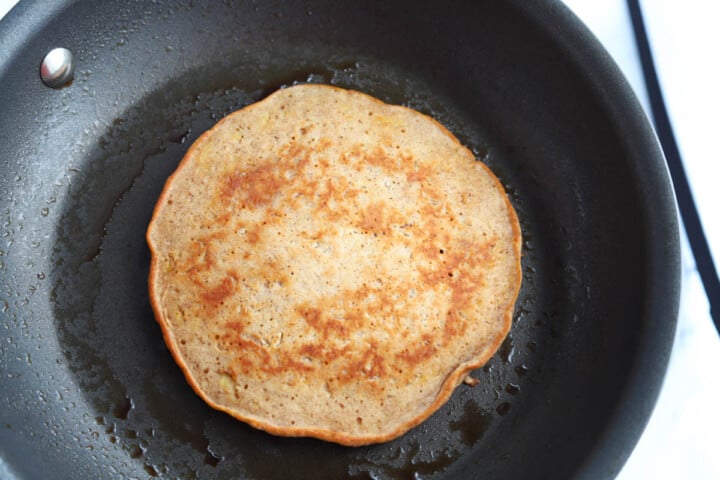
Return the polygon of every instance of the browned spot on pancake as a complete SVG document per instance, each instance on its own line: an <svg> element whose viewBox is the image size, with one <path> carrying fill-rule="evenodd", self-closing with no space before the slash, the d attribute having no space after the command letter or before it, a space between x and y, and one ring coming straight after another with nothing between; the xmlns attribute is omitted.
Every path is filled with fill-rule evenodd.
<svg viewBox="0 0 720 480"><path fill-rule="evenodd" d="M443 260L436 268L426 269L419 269L424 281L430 288L436 288L440 285L444 285L450 292L450 306L443 328L443 340L447 342L451 338L464 335L468 327L468 320L462 318L461 312L471 310L476 293L484 284L484 271L491 267L490 262L492 258L490 251L496 242L494 238L481 243L455 242L449 247L443 250ZM424 254L429 255L434 249L428 248Z"/></svg>
<svg viewBox="0 0 720 480"><path fill-rule="evenodd" d="M269 203L272 199L287 182L277 165L271 164L266 164L248 172L242 171L232 172L227 179L225 187L222 193L223 197L232 197L238 195L248 203L254 207Z"/></svg>
<svg viewBox="0 0 720 480"><path fill-rule="evenodd" d="M390 207L386 202L372 202L370 205L359 212L359 219L358 226L363 232L381 235L390 235L393 230L393 226L399 226L405 223L405 219L397 209Z"/></svg>
<svg viewBox="0 0 720 480"><path fill-rule="evenodd" d="M427 182L429 178L433 175L433 171L429 167L423 166L406 172L406 180L409 182L415 182L422 183Z"/></svg>
<svg viewBox="0 0 720 480"><path fill-rule="evenodd" d="M219 196L223 203L235 202L255 208L269 204L275 196L286 193L286 188L298 181L298 177L308 167L311 151L308 147L301 145L296 142L291 142L279 148L277 157L269 158L259 161L259 165L253 164L254 168L240 168L227 174L219 191ZM326 142L321 142L320 148L311 150L317 153L330 145Z"/></svg>
<svg viewBox="0 0 720 480"><path fill-rule="evenodd" d="M310 343L301 346L298 350L299 356L306 356L318 361L322 366L326 366L339 359L347 356L347 354L350 350L350 346L339 347L335 347L326 343Z"/></svg>
<svg viewBox="0 0 720 480"><path fill-rule="evenodd" d="M384 216L385 204L378 202L372 204L367 208L360 212L360 218L359 225L360 229L367 233L373 233L385 235L390 233L391 229Z"/></svg>
<svg viewBox="0 0 720 480"><path fill-rule="evenodd" d="M416 182L421 183L425 182L434 175L434 171L428 164L418 165L412 155L404 153L394 154L389 154L384 148L376 147L369 153L365 154L359 148L352 151L353 156L361 157L365 163L374 166L379 167L389 174L403 174L408 182Z"/></svg>
<svg viewBox="0 0 720 480"><path fill-rule="evenodd" d="M423 217L427 219L434 219L441 216L441 209L438 205L434 205L429 203L424 205L420 208L420 212ZM426 190L422 192L427 196L429 192Z"/></svg>
<svg viewBox="0 0 720 480"><path fill-rule="evenodd" d="M358 189L353 188L346 178L341 177L339 178L326 179L322 185L323 188L318 189L317 194L317 202L315 212L333 222L341 222L350 217L351 211L347 205L347 200L356 198L360 192Z"/></svg>
<svg viewBox="0 0 720 480"><path fill-rule="evenodd" d="M360 377L377 378L381 378L385 376L387 372L385 361L385 352L382 352L377 343L378 342L371 341L362 353L362 354L354 358L341 373L338 377L339 382L345 382Z"/></svg>
<svg viewBox="0 0 720 480"><path fill-rule="evenodd" d="M254 225L254 226L248 229L246 233L247 237L247 242L251 244L252 245L257 244L260 238L260 233L261 229L259 225Z"/></svg>
<svg viewBox="0 0 720 480"><path fill-rule="evenodd" d="M423 334L419 343L403 350L396 355L407 364L414 366L430 358L436 353L437 349L434 344L433 337L429 334Z"/></svg>
<svg viewBox="0 0 720 480"><path fill-rule="evenodd" d="M362 314L353 312L353 308L348 304L352 302L352 297L347 297L340 296L329 299L319 302L323 309L316 308L304 303L295 308L298 313L306 322L309 326L320 333L322 339L333 338L346 338L351 331L356 331L363 327ZM330 311L333 304L337 305L341 305L342 318L332 318L326 312Z"/></svg>
<svg viewBox="0 0 720 480"><path fill-rule="evenodd" d="M330 139L326 137L323 137L319 139L319 140L313 147L313 151L318 152L324 151L328 149L329 147L333 145L333 143ZM329 165L326 159L322 159L321 158L321 162L324 160L325 164L325 167Z"/></svg>
<svg viewBox="0 0 720 480"><path fill-rule="evenodd" d="M233 321L226 323L225 328L228 329L238 335L240 334L244 331L245 327L245 322L237 321ZM244 309L244 314L243 316L247 317L247 310Z"/></svg>
<svg viewBox="0 0 720 480"><path fill-rule="evenodd" d="M193 276L196 273L209 270L215 264L212 253L210 251L206 243L196 241L189 244L188 254L189 258L182 268L189 276Z"/></svg>
<svg viewBox="0 0 720 480"><path fill-rule="evenodd" d="M324 190L317 193L319 202L318 209L329 209L328 202L332 199L336 200L340 198L340 194L339 190L335 187L334 182L330 179L326 179L324 183Z"/></svg>
<svg viewBox="0 0 720 480"><path fill-rule="evenodd" d="M187 258L181 267L181 271L185 271L191 275L197 272L209 271L215 264L213 249L212 244L218 240L222 240L227 236L227 232L217 232L212 234L201 237L190 242L188 250L185 255Z"/></svg>
<svg viewBox="0 0 720 480"><path fill-rule="evenodd" d="M384 149L376 146L371 153L365 155L361 154L367 164L382 168L385 171L389 173L397 173L401 171L401 166L398 161L397 157L388 155Z"/></svg>
<svg viewBox="0 0 720 480"><path fill-rule="evenodd" d="M214 223L217 225L221 225L222 226L227 225L232 218L233 216L231 212L226 212L224 213L219 215L215 217L215 219Z"/></svg>
<svg viewBox="0 0 720 480"><path fill-rule="evenodd" d="M310 151L307 145L294 141L292 141L281 146L278 150L278 154L276 160L296 165L300 169L307 164Z"/></svg>
<svg viewBox="0 0 720 480"><path fill-rule="evenodd" d="M296 307L296 311L301 315L310 326L318 330L322 331L326 328L323 325L323 314L319 309L310 307L306 305L301 305Z"/></svg>
<svg viewBox="0 0 720 480"><path fill-rule="evenodd" d="M206 305L216 305L220 303L233 293L234 289L234 279L229 276L222 279L221 283L210 289L202 292L201 297Z"/></svg>
<svg viewBox="0 0 720 480"><path fill-rule="evenodd" d="M443 340L447 341L448 340L454 337L459 336L464 334L467 328L467 322L463 321L460 317L457 310L449 310L447 314L445 322L443 326Z"/></svg>
<svg viewBox="0 0 720 480"><path fill-rule="evenodd" d="M316 366L304 363L294 358L291 354L284 350L279 351L275 349L272 356L268 354L265 358L270 357L271 361L261 366L262 371L275 375L292 371L299 372L309 372L315 370Z"/></svg>
<svg viewBox="0 0 720 480"><path fill-rule="evenodd" d="M366 159L365 161L366 154L361 144L354 144L348 149L347 153L342 155L342 163L349 165L357 172L361 172L366 166Z"/></svg>
<svg viewBox="0 0 720 480"><path fill-rule="evenodd" d="M327 235L329 229L320 229L312 233L307 233L302 236L304 237L313 240L320 240L326 235Z"/></svg>
<svg viewBox="0 0 720 480"><path fill-rule="evenodd" d="M263 346L257 340L245 337L242 331L236 331L226 330L223 340L226 346L226 350L234 352L233 361L229 363L229 369L232 375L236 375L241 372L245 375L254 375L259 371L275 375L292 371L299 372L308 372L316 369L314 365L302 362L293 352Z"/></svg>

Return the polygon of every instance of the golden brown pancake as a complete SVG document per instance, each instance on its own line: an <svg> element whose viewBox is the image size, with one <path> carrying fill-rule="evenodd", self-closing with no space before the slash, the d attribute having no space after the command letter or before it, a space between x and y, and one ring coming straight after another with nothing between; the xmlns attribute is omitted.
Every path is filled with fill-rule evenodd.
<svg viewBox="0 0 720 480"><path fill-rule="evenodd" d="M497 177L437 121L408 108L390 105L361 93L318 84L288 87L223 119L194 143L161 194L146 236L152 253L149 296L167 344L191 386L210 405L254 426L277 435L314 437L346 445L360 445L391 440L423 421L443 404L470 371L483 365L495 352L510 329L513 308L521 282L520 255L521 236L517 217Z"/></svg>

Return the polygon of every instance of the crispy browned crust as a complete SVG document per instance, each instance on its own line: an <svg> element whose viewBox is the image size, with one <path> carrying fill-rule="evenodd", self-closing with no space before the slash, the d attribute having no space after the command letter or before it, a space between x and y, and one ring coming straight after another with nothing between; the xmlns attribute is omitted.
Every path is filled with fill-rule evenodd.
<svg viewBox="0 0 720 480"><path fill-rule="evenodd" d="M387 431L362 434L344 432L334 428L292 426L245 412L239 407L220 402L199 383L197 367L192 366L187 351L183 352L179 340L163 304L163 291L161 287L162 254L152 233L169 199L170 192L176 180L195 160L199 152L234 115L247 115L251 110L259 108L268 100L264 100L228 116L198 138L188 151L176 170L168 179L155 207L147 234L147 240L152 256L149 279L150 302L168 347L192 388L209 405L255 427L276 435L317 438L350 446L357 446L388 441L401 435L426 419L448 400L454 390L471 371L484 365L496 351L511 328L513 310L521 282L521 232L517 216L499 181L485 165L475 161L492 181L494 192L487 194L502 196L506 221L512 231L509 250L513 260L511 287L504 297L501 313L495 321L498 325L491 338L487 338L478 354L447 371L432 402L407 420ZM299 316L314 327L326 339L333 335L347 334L343 326L333 323L323 308L313 304L301 304L295 309ZM202 306L204 312L216 311L232 289L222 282L212 288L205 288L202 298L208 303ZM399 353L410 367L421 365L437 353L432 347L425 350L408 348ZM380 216L361 216L358 227L378 235L385 235L383 221L390 221L382 217L384 211L380 208ZM251 193L244 194L245 204L265 205L268 193L283 185L276 184L272 182L254 192L259 197L253 198ZM448 338L464 334L468 322L453 323L446 318L443 333ZM248 187L238 179L228 175L224 188L229 200L236 194L235 189ZM356 382L361 375L375 374L376 377L389 374L387 370L375 371L378 359L374 357L371 371L348 374L347 382ZM235 334L229 342L239 348L249 343L239 337L242 327L236 326L229 328L227 335ZM240 371L258 367L238 356L232 374L241 376ZM276 373L288 368L302 369L306 368L293 358L276 366ZM331 362L346 352L335 352L335 357L322 357L323 353L308 347L303 352L311 356L315 354ZM381 101L356 92L351 93L372 101L380 112L388 106ZM442 125L431 119L436 128L458 145L457 139ZM456 268L462 268L468 255L455 257ZM434 271L425 278L431 284L439 282ZM453 290L471 298L475 291L465 292L459 287ZM337 91L344 90L328 86L312 86ZM404 107L393 107L411 112L414 116L420 114ZM470 151L462 146L465 156L473 157ZM422 181L422 172L417 172L417 181ZM256 182L262 183L262 178L255 178ZM443 279L443 288L449 284ZM367 291L358 295L367 295Z"/></svg>

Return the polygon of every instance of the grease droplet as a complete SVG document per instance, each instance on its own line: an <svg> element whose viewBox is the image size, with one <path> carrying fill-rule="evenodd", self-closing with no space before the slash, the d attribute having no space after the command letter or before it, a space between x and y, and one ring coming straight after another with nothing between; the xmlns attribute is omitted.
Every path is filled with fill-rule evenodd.
<svg viewBox="0 0 720 480"><path fill-rule="evenodd" d="M503 343L502 343L498 353L502 359L505 364L512 363L512 361L514 356L515 350L512 337L509 334Z"/></svg>
<svg viewBox="0 0 720 480"><path fill-rule="evenodd" d="M139 445L135 445L132 449L130 453L132 458L140 458L145 452L145 448Z"/></svg>
<svg viewBox="0 0 720 480"><path fill-rule="evenodd" d="M133 407L133 403L132 400L126 397L118 403L113 410L113 414L116 418L125 420L127 419L130 411Z"/></svg>
<svg viewBox="0 0 720 480"><path fill-rule="evenodd" d="M145 462L144 467L145 471L151 476L153 477L157 477L159 473L157 469L153 466Z"/></svg>
<svg viewBox="0 0 720 480"><path fill-rule="evenodd" d="M190 134L191 134L191 130L187 128L187 130L180 132L174 132L173 134L169 139L171 142L179 144L184 144L187 140Z"/></svg>
<svg viewBox="0 0 720 480"><path fill-rule="evenodd" d="M473 401L467 401L464 406L463 413L461 417L456 421L451 421L449 424L450 429L460 433L461 440L465 445L470 446L474 445L483 435L490 425L491 417L486 411L481 408Z"/></svg>
<svg viewBox="0 0 720 480"><path fill-rule="evenodd" d="M212 452L208 445L205 456L204 460L205 464L209 465L215 468L218 464L223 458L222 456L219 456Z"/></svg>
<svg viewBox="0 0 720 480"><path fill-rule="evenodd" d="M506 392L512 395L516 395L520 390L519 386L515 384L511 383L508 383L505 388Z"/></svg>
<svg viewBox="0 0 720 480"><path fill-rule="evenodd" d="M503 416L507 414L509 412L511 405L509 402L503 402L496 407L496 411L499 415Z"/></svg>

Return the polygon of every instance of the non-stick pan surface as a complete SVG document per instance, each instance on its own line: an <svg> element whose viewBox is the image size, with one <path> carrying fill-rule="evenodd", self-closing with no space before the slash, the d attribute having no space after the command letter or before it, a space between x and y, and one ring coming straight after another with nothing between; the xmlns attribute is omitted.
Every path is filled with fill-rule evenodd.
<svg viewBox="0 0 720 480"><path fill-rule="evenodd" d="M499 2L195 2L24 1L0 24L0 307L3 327L0 337L0 470L16 478L362 478L525 478L612 477L619 471L644 427L660 387L674 331L679 283L678 227L670 183L652 131L614 65L578 21L558 3L515 1ZM166 348L147 299L149 253L143 236L160 189L191 143L222 116L294 82L321 82L352 88L426 112L441 121L498 174L518 212L524 233L523 283L510 336L487 366L475 373L482 383L473 388L461 386L446 406L410 433L390 443L360 448L347 448L310 439L279 438L264 434L207 407L190 389ZM61 45L76 54L74 83L58 91L44 87L38 76L38 64L47 51Z"/></svg>

